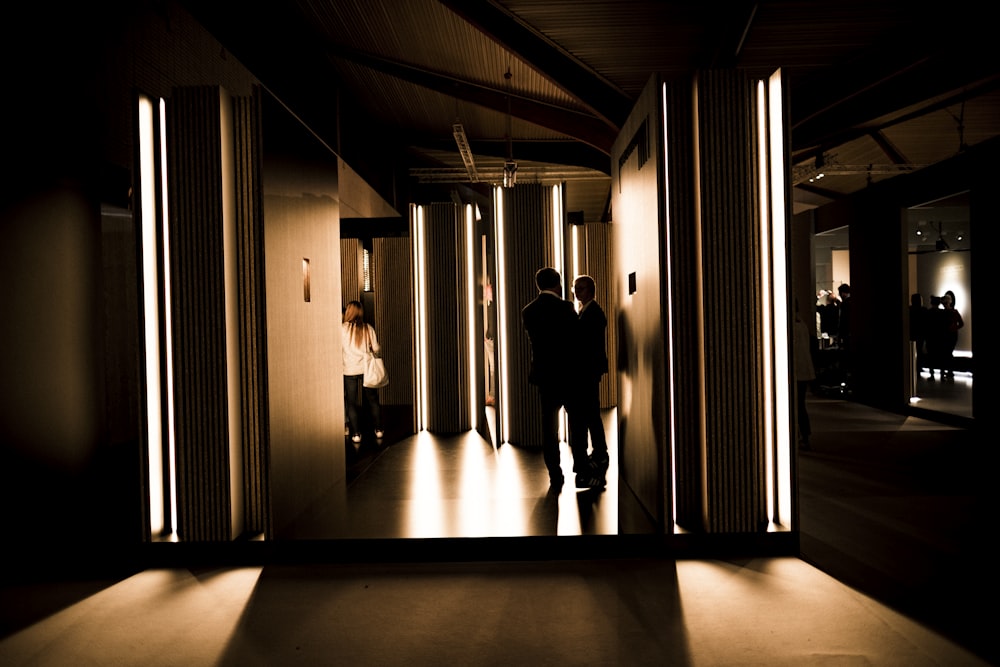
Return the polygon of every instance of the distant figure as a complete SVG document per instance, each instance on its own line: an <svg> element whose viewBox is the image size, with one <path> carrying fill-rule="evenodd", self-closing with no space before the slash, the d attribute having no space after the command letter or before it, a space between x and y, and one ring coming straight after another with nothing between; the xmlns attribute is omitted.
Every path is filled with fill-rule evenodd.
<svg viewBox="0 0 1000 667"><path fill-rule="evenodd" d="M590 455L592 472L605 482L610 460L600 405L600 382L608 370L605 335L607 326L607 318L601 306L595 299L596 283L590 275L581 275L574 282L573 290L576 298L580 303L578 332L579 342L575 363L578 376L575 417L570 420L570 441L572 446L579 444L582 449L586 449L589 435L591 450Z"/></svg>
<svg viewBox="0 0 1000 667"><path fill-rule="evenodd" d="M840 298L837 343L839 349L841 381L843 387L851 387L853 379L854 361L854 356L852 336L853 330L853 304L851 294L851 287L845 283L838 286L838 293Z"/></svg>
<svg viewBox="0 0 1000 667"><path fill-rule="evenodd" d="M913 293L910 298L909 315L909 339L912 345L912 353L915 360L915 367L918 371L926 366L927 310L923 307L922 296L918 293Z"/></svg>
<svg viewBox="0 0 1000 667"><path fill-rule="evenodd" d="M957 344L959 330L964 327L964 320L955 306L955 294L950 290L943 295L941 300L943 313L942 320L942 366L941 374L943 379L954 380L954 350Z"/></svg>
<svg viewBox="0 0 1000 667"><path fill-rule="evenodd" d="M348 301L343 317L342 328L342 355L345 399L348 415L349 428L352 441L356 446L362 442L361 423L361 410L362 402L367 401L370 411L376 440L381 441L384 435L378 389L363 387L363 379L366 351L370 348L377 355L382 351L373 327L364 321L364 309L360 301Z"/></svg>
<svg viewBox="0 0 1000 667"><path fill-rule="evenodd" d="M793 333L794 368L797 388L797 419L799 434L799 447L804 450L810 450L811 424L806 404L807 394L810 386L816 378L816 374L812 356L812 338L809 327L801 317L797 299L795 305L795 315Z"/></svg>
<svg viewBox="0 0 1000 667"><path fill-rule="evenodd" d="M552 489L560 489L564 482L560 461L559 412L564 408L573 420L572 388L575 378L574 366L576 359L574 349L578 339L578 317L573 304L561 297L561 275L554 268L546 267L536 271L535 278L538 295L521 310L522 325L528 335L531 353L529 382L537 387L542 413L542 452ZM591 473L585 444L570 442L574 460L573 467L578 487L596 488L601 484Z"/></svg>
<svg viewBox="0 0 1000 667"><path fill-rule="evenodd" d="M837 332L839 346L845 350L850 350L851 336L851 329L852 325L851 320L852 309L851 296L851 287L847 284L841 284L838 288L838 292L840 300L838 325Z"/></svg>
<svg viewBox="0 0 1000 667"><path fill-rule="evenodd" d="M930 382L935 380L935 370L941 370L943 380L943 356L945 323L944 319L945 315L941 306L942 298L938 296L930 296L930 308L925 312L926 359Z"/></svg>
<svg viewBox="0 0 1000 667"><path fill-rule="evenodd" d="M826 290L821 290L818 295L817 306L816 306L820 321L820 330L819 335L832 344L836 341L838 335L839 319L839 308L840 304L835 295Z"/></svg>

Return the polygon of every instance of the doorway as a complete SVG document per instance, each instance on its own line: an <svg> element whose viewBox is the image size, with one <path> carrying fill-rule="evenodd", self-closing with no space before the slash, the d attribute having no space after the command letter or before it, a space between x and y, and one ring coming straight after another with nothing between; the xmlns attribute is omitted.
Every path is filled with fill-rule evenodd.
<svg viewBox="0 0 1000 667"><path fill-rule="evenodd" d="M915 408L971 419L974 366L972 339L973 321L971 272L972 234L967 191L946 197L906 208L908 259L908 283L911 305L908 318L910 355L908 386L910 390L909 403Z"/></svg>

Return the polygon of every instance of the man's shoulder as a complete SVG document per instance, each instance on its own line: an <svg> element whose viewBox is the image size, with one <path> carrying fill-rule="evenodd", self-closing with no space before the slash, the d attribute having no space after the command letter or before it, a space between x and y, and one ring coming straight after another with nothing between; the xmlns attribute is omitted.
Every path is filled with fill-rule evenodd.
<svg viewBox="0 0 1000 667"><path fill-rule="evenodd" d="M591 301L583 311L580 319L589 319L587 320L606 322L606 315L603 309L597 301Z"/></svg>

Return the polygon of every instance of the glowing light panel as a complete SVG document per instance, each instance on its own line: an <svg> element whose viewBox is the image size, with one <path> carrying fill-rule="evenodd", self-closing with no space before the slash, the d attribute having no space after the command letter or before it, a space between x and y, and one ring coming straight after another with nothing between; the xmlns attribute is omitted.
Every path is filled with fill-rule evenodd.
<svg viewBox="0 0 1000 667"><path fill-rule="evenodd" d="M466 238L466 267L467 301L466 307L467 315L468 357L469 411L472 430L478 428L477 400L476 399L478 387L476 373L476 351L478 347L476 332L476 297L477 287L475 273L475 219L473 206L467 204L464 210Z"/></svg>

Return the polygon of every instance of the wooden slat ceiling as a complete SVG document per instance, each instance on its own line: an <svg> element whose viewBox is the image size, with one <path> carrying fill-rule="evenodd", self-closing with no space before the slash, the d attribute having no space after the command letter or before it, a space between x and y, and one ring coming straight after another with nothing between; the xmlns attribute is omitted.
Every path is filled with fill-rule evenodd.
<svg viewBox="0 0 1000 667"><path fill-rule="evenodd" d="M818 206L882 180L941 161L968 146L1000 136L1000 60L992 49L987 4L962 0L935 4L873 0L747 1L577 0L291 0L273 3L237 3L220 0L189 0L187 8L270 89L316 129L360 175L401 212L409 199L482 194L509 154L518 162L518 178L563 178L568 180L569 211L584 210L587 222L603 219L608 201L611 144L649 76L688 77L699 68L738 67L760 77L780 67L789 81L792 124L792 179L797 210ZM455 122L463 126L481 180L471 181L452 134ZM817 156L829 170L820 187L814 180Z"/></svg>

